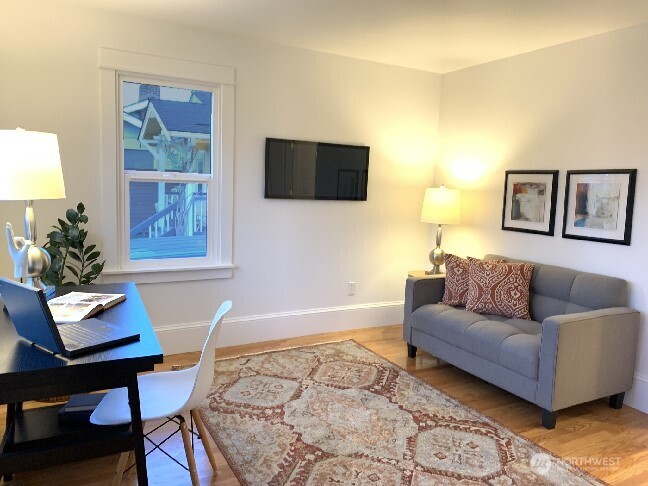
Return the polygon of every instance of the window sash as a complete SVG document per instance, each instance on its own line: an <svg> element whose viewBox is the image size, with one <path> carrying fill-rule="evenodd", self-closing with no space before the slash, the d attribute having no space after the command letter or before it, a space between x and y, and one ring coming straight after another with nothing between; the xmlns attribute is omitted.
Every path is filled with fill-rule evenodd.
<svg viewBox="0 0 648 486"><path fill-rule="evenodd" d="M218 208L216 204L218 197L213 183L214 176L221 164L220 158L222 138L220 130L220 108L221 89L220 85L182 82L162 76L133 75L117 72L117 89L118 125L117 134L119 150L118 159L118 166L120 174L118 178L118 195L122 208L119 226L120 268L128 269L184 268L194 266L205 266L219 262L218 246L219 236L216 232L220 231ZM185 89L193 89L212 93L212 109L210 143L210 172L205 174L169 171L125 169L123 86L124 82L138 83ZM131 260L130 215L131 206L130 195L130 181L164 183L199 183L206 185L208 219L206 257L144 259Z"/></svg>
<svg viewBox="0 0 648 486"><path fill-rule="evenodd" d="M214 205L212 201L215 197L212 188L211 179L193 180L186 180L186 178L169 180L168 178L136 177L130 177L126 175L124 184L125 192L124 213L123 217L124 245L123 255L128 261L130 268L139 269L144 269L161 267L166 268L196 266L204 266L215 259L216 246L214 242L216 237L214 228L218 228L219 216L213 209ZM158 258L135 260L131 260L131 242L130 233L131 229L130 214L130 182L173 183L196 183L204 185L207 199L207 214L208 222L206 234L206 253L205 257L171 258Z"/></svg>
<svg viewBox="0 0 648 486"><path fill-rule="evenodd" d="M131 180L167 182L183 182L208 184L215 178L210 174L187 173L173 172L147 171L128 170L124 170L122 176Z"/></svg>

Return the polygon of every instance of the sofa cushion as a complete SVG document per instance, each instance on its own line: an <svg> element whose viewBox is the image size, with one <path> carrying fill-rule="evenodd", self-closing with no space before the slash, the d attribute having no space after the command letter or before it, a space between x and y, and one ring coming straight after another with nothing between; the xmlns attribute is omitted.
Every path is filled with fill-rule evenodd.
<svg viewBox="0 0 648 486"><path fill-rule="evenodd" d="M412 328L432 336L531 379L537 380L540 344L540 336L541 326L540 322L521 319L510 319L496 315L480 315L463 309L440 304L430 304L421 307L412 313Z"/></svg>
<svg viewBox="0 0 648 486"><path fill-rule="evenodd" d="M497 363L506 368L519 373L534 380L538 379L541 334L529 334L522 333L512 335L500 344L500 350ZM528 321L532 323L537 321Z"/></svg>
<svg viewBox="0 0 648 486"><path fill-rule="evenodd" d="M491 313L513 318L531 319L529 304L529 291L531 278L533 271L533 264L527 263L508 263L470 259L469 264L469 288L467 296L466 310L478 313Z"/></svg>
<svg viewBox="0 0 648 486"><path fill-rule="evenodd" d="M466 330L474 323L485 319L485 317L462 309L442 304L430 304L421 307L412 313L412 327L450 343L460 343Z"/></svg>

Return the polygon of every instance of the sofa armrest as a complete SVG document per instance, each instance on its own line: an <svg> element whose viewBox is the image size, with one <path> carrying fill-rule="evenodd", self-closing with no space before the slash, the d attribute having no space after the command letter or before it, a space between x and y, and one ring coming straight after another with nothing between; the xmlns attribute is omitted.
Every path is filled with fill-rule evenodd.
<svg viewBox="0 0 648 486"><path fill-rule="evenodd" d="M411 277L407 278L405 292L403 331L403 338L406 342L411 343L411 314L420 307L427 304L435 304L440 302L443 296L445 285L445 274L441 274L422 278Z"/></svg>
<svg viewBox="0 0 648 486"><path fill-rule="evenodd" d="M616 307L578 313L548 317L542 323L537 404L546 410L555 411L577 404L628 391L632 387L639 327L639 312L626 307Z"/></svg>

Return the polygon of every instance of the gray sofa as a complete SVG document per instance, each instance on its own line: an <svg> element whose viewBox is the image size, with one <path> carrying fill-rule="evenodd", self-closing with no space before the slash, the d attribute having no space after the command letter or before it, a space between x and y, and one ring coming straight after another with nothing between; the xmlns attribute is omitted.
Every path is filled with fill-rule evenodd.
<svg viewBox="0 0 648 486"><path fill-rule="evenodd" d="M418 347L447 362L538 405L542 410L542 425L547 428L555 428L557 410L604 397L610 397L610 407L621 408L625 394L632 386L639 326L639 313L628 307L628 285L625 280L543 264L535 264L530 289L531 320L511 319L495 315L478 315L462 308L440 304L444 290L444 278L408 278L406 284L403 336L408 346L408 356L414 359ZM488 254L485 259L501 259L507 261L522 261Z"/></svg>

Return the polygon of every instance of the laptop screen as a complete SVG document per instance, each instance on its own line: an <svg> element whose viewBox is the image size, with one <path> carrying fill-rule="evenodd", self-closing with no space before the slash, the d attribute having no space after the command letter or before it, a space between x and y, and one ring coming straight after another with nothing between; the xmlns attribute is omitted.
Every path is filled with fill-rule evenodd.
<svg viewBox="0 0 648 486"><path fill-rule="evenodd" d="M59 353L64 352L64 347L48 307L43 291L27 285L19 283L0 277L0 295L19 335L26 339L51 351Z"/></svg>

